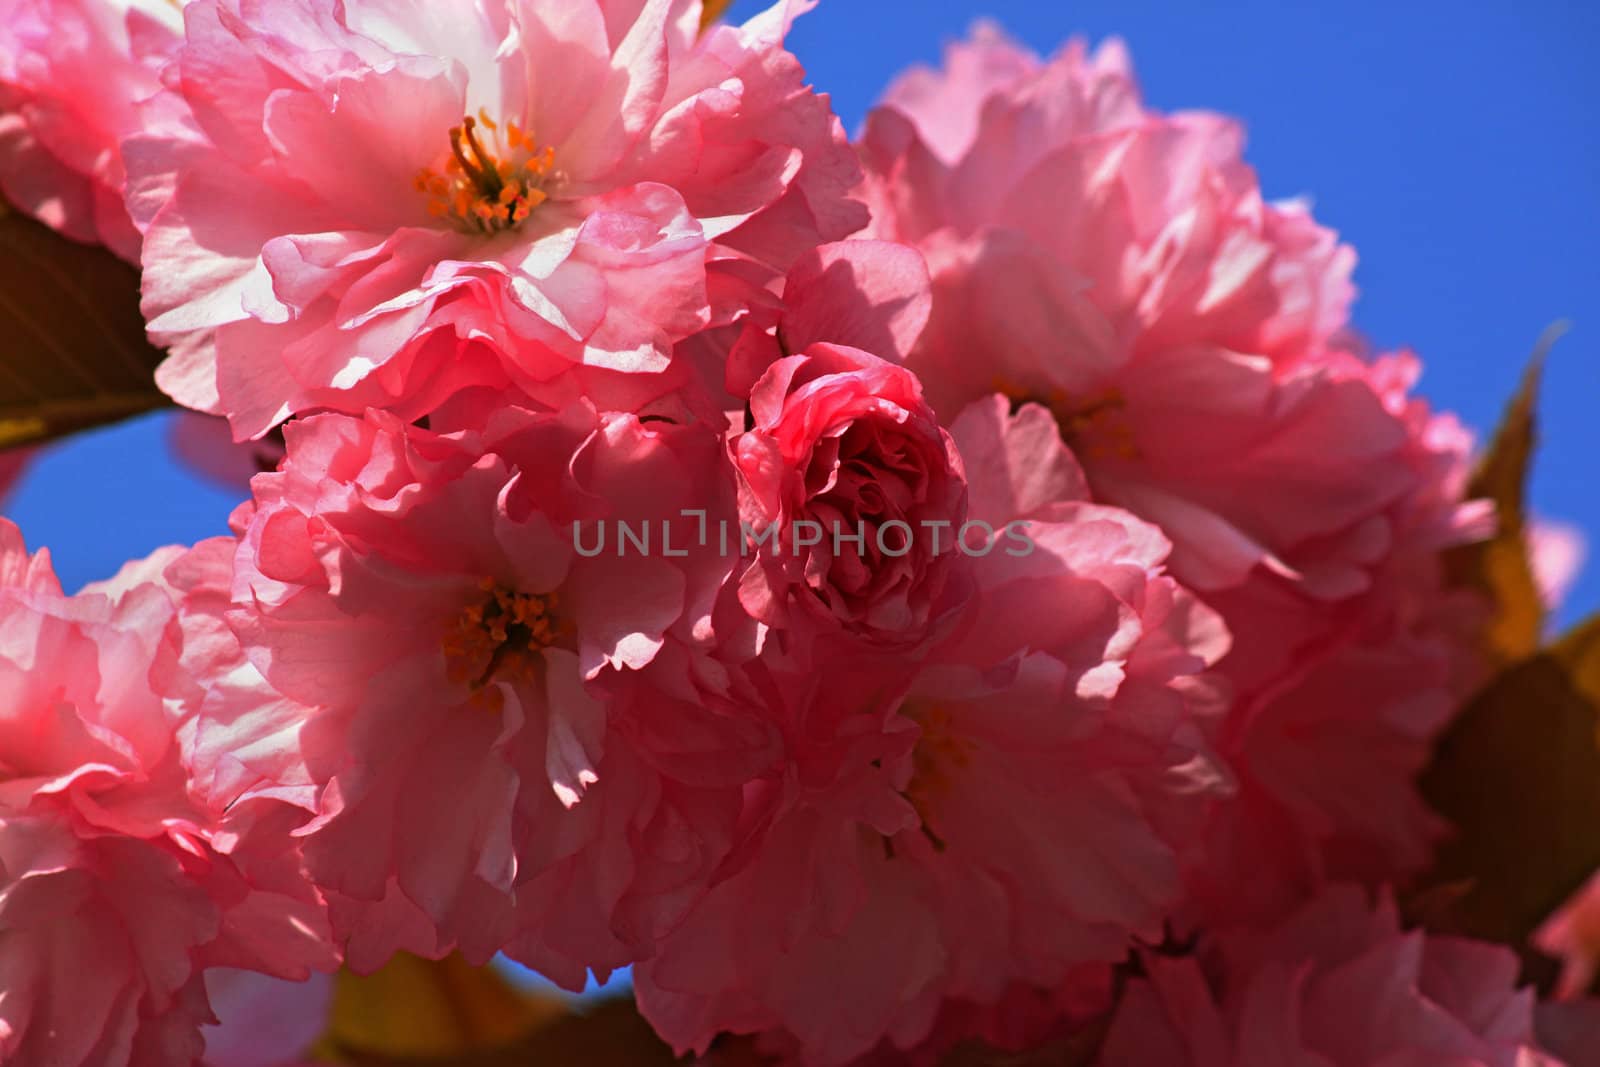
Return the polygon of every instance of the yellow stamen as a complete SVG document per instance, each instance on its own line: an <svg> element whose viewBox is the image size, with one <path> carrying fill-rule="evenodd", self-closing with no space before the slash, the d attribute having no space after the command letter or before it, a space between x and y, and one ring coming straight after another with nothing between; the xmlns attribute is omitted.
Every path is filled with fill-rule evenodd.
<svg viewBox="0 0 1600 1067"><path fill-rule="evenodd" d="M923 711L907 711L921 726L921 734L912 755L913 772L904 794L921 818L923 832L940 852L946 844L932 827L934 809L950 795L962 774L969 766L976 747L972 741L959 735L947 709L935 706Z"/></svg>
<svg viewBox="0 0 1600 1067"><path fill-rule="evenodd" d="M554 148L540 148L530 134L514 122L505 122L503 139L500 126L482 108L476 117L469 115L449 131L450 152L437 167L422 170L412 184L428 196L427 208L431 217L448 219L459 228L487 235L514 228L550 196L540 186L553 178Z"/></svg>
<svg viewBox="0 0 1600 1067"><path fill-rule="evenodd" d="M529 594L512 591L487 578L479 585L486 597L468 604L446 628L442 641L449 681L469 688L476 703L497 709L502 698L496 682L518 684L536 682L543 651L564 641L569 635L569 626L556 614L559 603L558 593Z"/></svg>
<svg viewBox="0 0 1600 1067"><path fill-rule="evenodd" d="M1094 459L1116 458L1130 460L1140 457L1133 427L1127 416L1127 400L1119 388L1109 387L1090 394L1072 394L1058 388L1042 391L1025 389L1003 377L996 377L993 388L1018 403L1038 403L1048 408L1055 417L1063 439L1081 458Z"/></svg>

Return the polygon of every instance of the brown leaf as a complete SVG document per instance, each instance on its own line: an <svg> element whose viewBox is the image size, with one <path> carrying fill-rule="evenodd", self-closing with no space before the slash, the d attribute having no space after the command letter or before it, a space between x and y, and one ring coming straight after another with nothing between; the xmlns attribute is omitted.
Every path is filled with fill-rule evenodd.
<svg viewBox="0 0 1600 1067"><path fill-rule="evenodd" d="M1595 707L1600 708L1600 614L1573 629L1555 644L1551 651L1567 668L1573 684ZM1600 734L1596 741L1600 744Z"/></svg>
<svg viewBox="0 0 1600 1067"><path fill-rule="evenodd" d="M457 954L435 962L401 952L376 974L361 977L347 971L337 975L327 1035L317 1051L335 1062L373 1063L425 1061L505 1049L566 1013L563 1004L520 991L493 969L473 967Z"/></svg>
<svg viewBox="0 0 1600 1067"><path fill-rule="evenodd" d="M520 1047L521 1056L502 1060L495 1067L646 1067L673 1065L678 1062L672 1051L640 1015L630 997L605 1002L589 1013L569 1016L540 1031Z"/></svg>
<svg viewBox="0 0 1600 1067"><path fill-rule="evenodd" d="M1457 834L1444 845L1428 884L1468 883L1452 913L1460 932L1523 947L1529 934L1600 866L1600 618L1596 618L1547 650L1505 670L1477 696L1443 738L1421 783L1430 802L1456 827Z"/></svg>
<svg viewBox="0 0 1600 1067"><path fill-rule="evenodd" d="M1498 528L1494 537L1483 543L1455 548L1445 555L1451 586L1480 590L1491 604L1492 614L1482 634L1483 654L1495 667L1504 667L1532 654L1539 647L1544 621L1544 610L1530 560L1526 537L1526 486L1531 459L1537 443L1537 400L1543 365L1548 352L1568 327L1558 322L1545 331L1534 352L1519 389L1509 405L1489 449L1470 483L1468 497L1492 499L1497 508Z"/></svg>
<svg viewBox="0 0 1600 1067"><path fill-rule="evenodd" d="M370 1048L366 1052L332 1055L327 1047L317 1050L322 1060L354 1067L667 1067L691 1064L695 1067L772 1067L777 1061L758 1052L753 1038L726 1036L718 1040L703 1057L679 1059L638 1012L631 998L621 997L598 1002L586 1010L546 1017L523 1039L497 1048L438 1055L381 1053ZM1093 1062L1105 1032L1105 1020L1100 1020L1073 1034L1020 1054L999 1052L974 1044L963 1045L941 1060L942 1067L1084 1067Z"/></svg>
<svg viewBox="0 0 1600 1067"><path fill-rule="evenodd" d="M548 1021L518 1042L490 1050L439 1056L404 1056L371 1054L346 1056L337 1061L359 1067L658 1067L666 1067L678 1063L670 1048L661 1041L637 1011L630 998L603 1001L584 1013L569 1014Z"/></svg>
<svg viewBox="0 0 1600 1067"><path fill-rule="evenodd" d="M0 203L0 449L33 444L171 404L155 385L152 373L164 354L148 343L139 307L139 272L103 248L76 243Z"/></svg>
<svg viewBox="0 0 1600 1067"><path fill-rule="evenodd" d="M732 5L733 0L704 0L702 15L702 30L708 28L724 15Z"/></svg>

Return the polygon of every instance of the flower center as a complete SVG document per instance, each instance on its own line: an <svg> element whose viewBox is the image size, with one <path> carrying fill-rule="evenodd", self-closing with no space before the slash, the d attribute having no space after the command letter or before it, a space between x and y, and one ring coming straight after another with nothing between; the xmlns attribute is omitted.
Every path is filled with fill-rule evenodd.
<svg viewBox="0 0 1600 1067"><path fill-rule="evenodd" d="M447 628L442 642L450 682L470 687L476 699L497 710L502 697L492 682L532 682L541 661L540 653L562 641L570 627L556 615L559 599L557 593L533 594L515 592L486 577L479 586L487 596L465 608Z"/></svg>
<svg viewBox="0 0 1600 1067"><path fill-rule="evenodd" d="M553 174L554 148L538 146L531 133L508 121L503 129L481 110L477 119L466 115L461 125L450 129L451 155L440 168L423 168L414 179L415 188L428 196L428 213L470 232L491 234L517 228L548 196L542 186Z"/></svg>
<svg viewBox="0 0 1600 1067"><path fill-rule="evenodd" d="M950 713L941 707L935 706L924 711L909 713L921 726L921 734L912 753L913 772L904 794L921 819L923 832L939 852L944 850L946 844L931 826L934 807L948 797L962 773L970 764L976 744L956 733Z"/></svg>
<svg viewBox="0 0 1600 1067"><path fill-rule="evenodd" d="M1092 393L1074 394L1057 388L1044 393L1019 387L1004 378L995 380L995 389L1012 399L1017 404L1038 403L1048 408L1057 420L1063 440L1084 457L1091 459L1136 459L1139 455L1132 426L1127 416L1127 401L1120 389L1109 387Z"/></svg>

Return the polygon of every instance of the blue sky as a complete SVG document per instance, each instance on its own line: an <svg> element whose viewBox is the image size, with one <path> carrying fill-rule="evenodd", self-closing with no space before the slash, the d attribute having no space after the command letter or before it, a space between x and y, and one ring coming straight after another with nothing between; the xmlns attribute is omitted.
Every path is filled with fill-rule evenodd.
<svg viewBox="0 0 1600 1067"><path fill-rule="evenodd" d="M1545 449L1538 460L1532 498L1539 512L1575 521L1600 543L1600 494L1593 489L1600 434L1600 126L1593 114L1600 97L1600 5L1542 0L1517 5L1344 2L1304 11L1279 3L1170 3L997 0L827 0L799 23L790 42L853 131L887 80L908 63L937 61L941 44L987 13L1038 50L1049 50L1074 33L1128 40L1150 102L1162 108L1209 108L1241 116L1251 132L1248 156L1272 197L1309 195L1323 221L1339 229L1359 250L1357 325L1382 347L1414 347L1427 361L1423 392L1479 429L1490 428L1543 327L1562 317L1574 323L1550 364L1544 410ZM37 466L7 510L34 543L50 545L70 586L110 573L127 557L223 531L234 499L177 469L166 453L162 417L95 433L57 448ZM1600 567L1589 567L1564 614L1570 620L1600 609ZM759 10L760 0L736 4L736 15Z"/></svg>

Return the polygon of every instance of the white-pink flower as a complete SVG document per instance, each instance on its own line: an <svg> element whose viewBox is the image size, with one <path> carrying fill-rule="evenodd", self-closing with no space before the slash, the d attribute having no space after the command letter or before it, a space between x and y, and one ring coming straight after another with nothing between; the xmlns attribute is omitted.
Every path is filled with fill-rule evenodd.
<svg viewBox="0 0 1600 1067"><path fill-rule="evenodd" d="M1559 1060L1540 1051L1534 1031L1534 992L1517 989L1519 959L1504 946L1402 930L1392 899L1385 895L1374 910L1362 889L1346 885L1329 888L1276 927L1232 933L1215 946L1209 968L1193 957L1165 958L1154 952L1141 956L1147 976L1128 983L1101 1057L1103 1067L1486 1067L1562 1067Z"/></svg>
<svg viewBox="0 0 1600 1067"><path fill-rule="evenodd" d="M398 946L434 955L453 946L482 961L504 948L567 985L639 958L702 890L730 847L741 784L773 758L767 731L688 700L713 605L732 564L696 533L732 515L732 485L717 435L703 428L602 413L580 401L559 414L502 409L483 427L444 435L407 426L390 416L319 415L287 426L288 455L280 472L257 476L220 607L253 668L235 695L208 704L200 726L201 749L224 795L293 795L316 815L302 831L309 870L332 896L334 923L354 966L375 966Z"/></svg>
<svg viewBox="0 0 1600 1067"><path fill-rule="evenodd" d="M790 22L806 3L787 0L742 26L718 25L701 36L697 0L486 0L443 7L382 0L199 1L185 10L186 38L167 79L191 117L185 133L162 128L128 143L131 209L145 231L145 306L153 336L175 346L159 381L182 404L229 416L237 435L255 437L296 411L387 407L415 418L466 386L517 384L534 393L579 368L594 379L662 372L676 342L737 308L713 308L708 277L724 269L783 272L804 250L862 227L865 210L846 196L860 173L827 103L804 86L800 66L781 44Z"/></svg>
<svg viewBox="0 0 1600 1067"><path fill-rule="evenodd" d="M5 0L0 5L0 189L11 204L75 240L104 244L130 262L139 259L140 238L123 204L125 176L120 142L144 128L141 105L160 89L159 70L180 39L181 5L167 0Z"/></svg>
<svg viewBox="0 0 1600 1067"><path fill-rule="evenodd" d="M1174 541L1174 573L1200 592L1233 587L1261 566L1325 598L1344 596L1365 586L1356 527L1407 489L1391 458L1404 439L1370 390L1325 366L1316 357L1345 325L1354 255L1297 204L1266 203L1242 158L1242 130L1223 116L1201 113L1160 114L1144 108L1123 47L1112 41L1091 55L1078 40L1045 62L1014 46L992 27L980 25L971 41L952 47L946 71L915 70L893 85L870 118L861 144L876 236L912 243L927 255L934 285L934 317L909 361L944 417L996 389L1051 406L1099 496L1160 524Z"/></svg>
<svg viewBox="0 0 1600 1067"><path fill-rule="evenodd" d="M634 974L641 1007L665 1038L681 1049L703 1049L718 1031L763 1033L807 1064L844 1064L879 1047L917 1048L930 1040L944 1008L977 1007L971 1026L1028 987L1049 994L1082 978L1082 969L1121 960L1133 936L1157 939L1182 890L1180 859L1209 795L1226 788L1226 773L1209 753L1200 719L1218 711L1218 694L1203 672L1227 647L1219 621L1159 570L1169 547L1158 531L1122 511L1083 502L1084 480L1045 409L1029 405L1013 416L1003 396L970 407L951 430L973 480L972 516L997 532L992 545L975 529L967 535L975 593L957 630L931 651L922 667L902 657L834 656L815 664L766 659L770 679L751 709L780 725L786 743L782 772L747 787L742 822L752 827L743 867L720 883Z"/></svg>
<svg viewBox="0 0 1600 1067"><path fill-rule="evenodd" d="M303 877L287 831L258 833L240 823L223 831L220 813L188 788L185 739L193 714L164 695L182 688L182 640L174 623L174 600L160 573L179 553L168 549L73 597L63 596L44 553L29 557L14 526L0 521L0 946L0 1062L85 1067L166 1067L193 1062L202 1050L198 1027L210 1018L202 977L206 967L245 967L299 980L335 964L321 901ZM258 828L274 817L262 807L249 816Z"/></svg>
<svg viewBox="0 0 1600 1067"><path fill-rule="evenodd" d="M1329 878L1393 879L1423 863L1438 827L1411 785L1463 682L1464 616L1474 607L1444 590L1437 553L1491 529L1487 507L1463 504L1470 436L1412 395L1419 363L1406 355L1369 360L1345 333L1354 256L1299 203L1267 203L1243 158L1239 124L1212 113L1155 113L1141 102L1124 49L1112 41L1091 54L1079 41L1042 60L981 25L939 71L916 70L895 83L861 138L875 236L912 243L927 255L934 295L931 321L906 360L943 418L993 390L1047 405L1086 474L1093 497L1155 524L1172 542L1171 573L1223 615L1235 642L1221 669L1236 697L1216 741L1241 776L1238 794L1219 803L1193 880L1198 911L1211 918L1284 907Z"/></svg>

